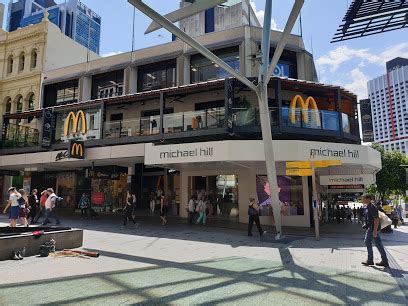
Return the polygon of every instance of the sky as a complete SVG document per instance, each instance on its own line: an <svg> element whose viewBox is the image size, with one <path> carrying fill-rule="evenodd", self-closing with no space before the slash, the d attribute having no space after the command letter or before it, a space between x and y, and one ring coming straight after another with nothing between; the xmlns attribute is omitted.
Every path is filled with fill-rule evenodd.
<svg viewBox="0 0 408 306"><path fill-rule="evenodd" d="M329 43L346 12L351 0L305 0L302 12L303 39L307 50L313 54L315 60L319 81L323 83L341 86L357 94L359 98L367 98L367 81L385 73L385 62L397 56L408 57L408 28L404 29L333 44ZM101 55L106 56L132 50L132 35L133 7L125 0L83 0L81 1L102 17ZM168 42L172 37L167 31L161 30L144 36L144 32L151 20L138 11L135 11L135 49L139 49ZM278 30L283 28L291 10L294 0L273 0L272 25ZM144 0L148 4L159 12L165 14L178 8L180 0ZM258 17L262 23L265 0L251 0ZM294 28L294 33L300 34L299 23ZM0 0L0 2L8 3L8 0Z"/></svg>

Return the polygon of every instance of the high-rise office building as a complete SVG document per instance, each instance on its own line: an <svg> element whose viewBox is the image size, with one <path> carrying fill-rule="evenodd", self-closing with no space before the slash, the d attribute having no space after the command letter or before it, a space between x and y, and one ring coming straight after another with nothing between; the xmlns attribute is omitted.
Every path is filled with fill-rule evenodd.
<svg viewBox="0 0 408 306"><path fill-rule="evenodd" d="M25 27L31 24L37 24L43 19L45 11L48 11L49 15L48 19L59 27L63 33L82 45L99 55L100 47L101 23L101 17L94 12L78 0L69 0L59 4L52 0L21 0L15 1L11 0L8 9L7 29L10 33L20 27Z"/></svg>
<svg viewBox="0 0 408 306"><path fill-rule="evenodd" d="M386 151L399 151L408 155L408 59L400 58L396 58L386 63L387 70L387 74L376 78L368 82L368 91L371 107L374 135L374 141L382 145Z"/></svg>

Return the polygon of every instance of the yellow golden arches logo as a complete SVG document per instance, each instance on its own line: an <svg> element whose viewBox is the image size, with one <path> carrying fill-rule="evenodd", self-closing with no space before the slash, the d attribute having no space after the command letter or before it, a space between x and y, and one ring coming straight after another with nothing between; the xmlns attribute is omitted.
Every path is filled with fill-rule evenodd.
<svg viewBox="0 0 408 306"><path fill-rule="evenodd" d="M76 113L72 112L70 112L66 118L64 126L64 136L68 136L70 134L75 134L79 133L79 125L81 122L81 129L80 133L85 134L87 131L87 125L85 113L81 110ZM70 131L71 122L72 120L72 127Z"/></svg>
<svg viewBox="0 0 408 306"><path fill-rule="evenodd" d="M83 157L83 145L79 143L75 143L72 145L71 152L71 156L74 157L78 158Z"/></svg>
<svg viewBox="0 0 408 306"><path fill-rule="evenodd" d="M315 120L316 125L320 126L320 116L318 110L317 104L314 98L310 96L304 101L302 97L300 95L296 95L296 96L292 98L290 105L290 110L289 117L292 124L296 124L296 109L298 104L300 108L302 113L304 123L308 123L309 119L308 113L309 107L310 105L310 109L314 111Z"/></svg>

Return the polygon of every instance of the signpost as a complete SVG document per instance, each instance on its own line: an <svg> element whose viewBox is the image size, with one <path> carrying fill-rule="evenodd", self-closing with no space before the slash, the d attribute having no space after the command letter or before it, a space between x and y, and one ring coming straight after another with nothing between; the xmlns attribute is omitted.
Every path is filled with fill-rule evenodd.
<svg viewBox="0 0 408 306"><path fill-rule="evenodd" d="M280 239L282 231L277 179L276 167L273 149L270 115L268 105L268 97L267 86L274 72L285 46L289 40L290 34L296 21L305 0L295 0L294 4L284 30L276 47L271 61L269 64L269 56L270 50L272 7L272 0L266 0L265 7L263 31L259 66L259 75L257 84L255 84L242 74L233 68L197 41L185 33L172 22L182 16L190 16L210 8L215 6L216 1L206 1L202 0L197 3L203 6L199 11L196 6L190 5L181 9L176 13L174 12L167 15L168 18L162 16L141 0L128 0L128 2L153 20L158 25L152 25L147 31L151 31L153 27L163 27L169 31L174 35L223 69L242 83L255 92L258 98L262 136L264 144L265 158L267 174L271 192L271 196L277 234L276 239ZM211 4L205 6L204 3Z"/></svg>
<svg viewBox="0 0 408 306"><path fill-rule="evenodd" d="M306 161L286 162L286 175L291 176L312 176L312 204L313 212L315 227L315 235L317 240L321 239L320 238L319 221L318 215L319 216L318 198L317 191L316 177L315 168L324 168L334 166L338 166L342 164L342 160L314 160L313 156L311 156L310 160Z"/></svg>

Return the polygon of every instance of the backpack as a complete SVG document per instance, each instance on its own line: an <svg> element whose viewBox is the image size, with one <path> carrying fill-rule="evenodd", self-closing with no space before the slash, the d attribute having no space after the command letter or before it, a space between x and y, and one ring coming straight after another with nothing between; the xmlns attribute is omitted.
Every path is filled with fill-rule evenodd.
<svg viewBox="0 0 408 306"><path fill-rule="evenodd" d="M19 205L20 208L26 208L26 203L23 197L21 197L17 199L17 201Z"/></svg>

